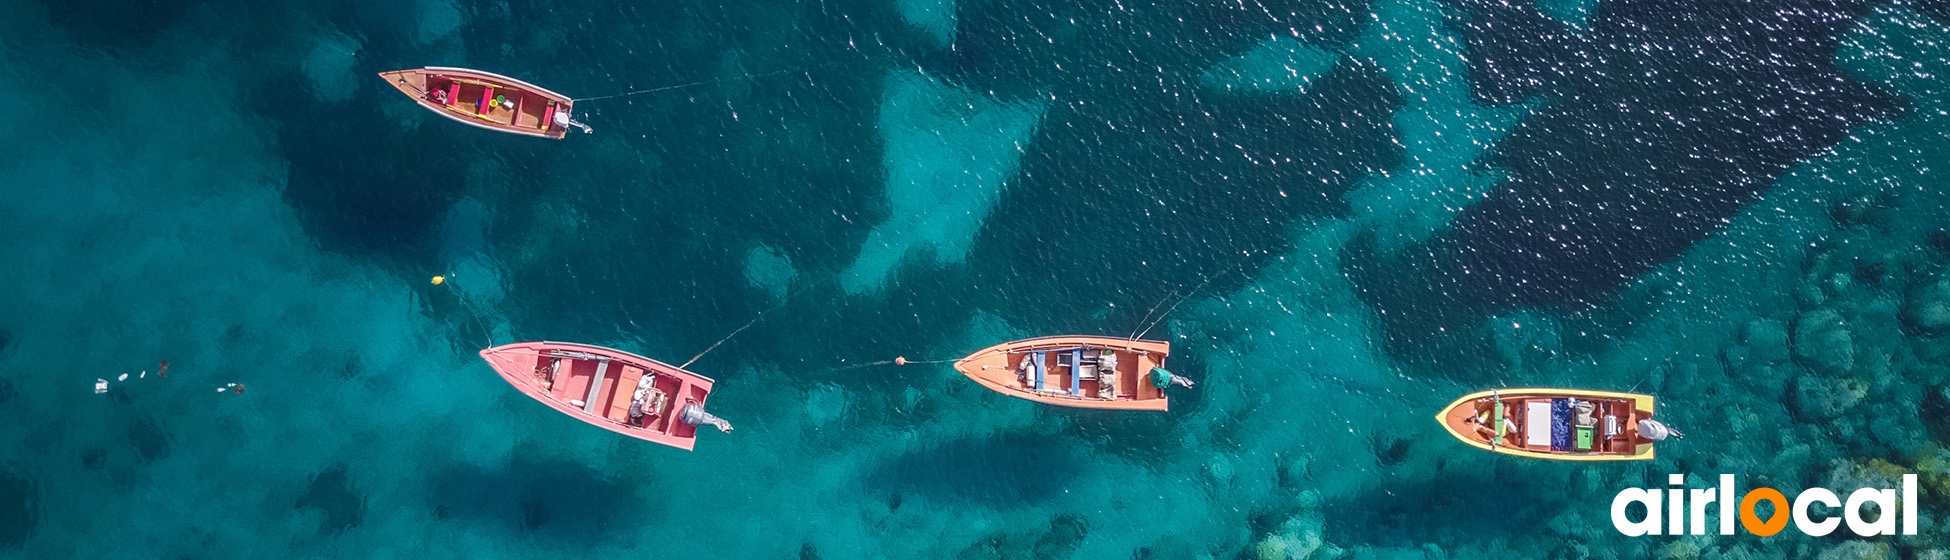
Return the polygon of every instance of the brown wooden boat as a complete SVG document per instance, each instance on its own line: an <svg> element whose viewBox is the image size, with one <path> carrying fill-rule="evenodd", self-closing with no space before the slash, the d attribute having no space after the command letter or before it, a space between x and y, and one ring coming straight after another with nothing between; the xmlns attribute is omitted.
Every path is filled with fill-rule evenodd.
<svg viewBox="0 0 1950 560"><path fill-rule="evenodd" d="M574 101L567 96L512 78L484 71L447 67L428 67L379 73L382 78L423 107L456 121L486 129L523 135L562 139L570 125L579 125L570 118Z"/></svg>
<svg viewBox="0 0 1950 560"><path fill-rule="evenodd" d="M1554 460L1587 461L1653 460L1655 441L1677 434L1651 418L1655 411L1654 396L1606 391L1540 388L1519 388L1477 392L1460 398L1437 415L1438 422L1453 436L1471 446L1503 454Z"/></svg>
<svg viewBox="0 0 1950 560"><path fill-rule="evenodd" d="M1169 342L1093 336L1055 336L1012 341L985 348L955 362L955 369L984 386L1002 394L1046 404L1085 408L1128 410L1168 410L1168 399L1163 390L1151 381L1154 368L1162 368L1169 351Z"/></svg>

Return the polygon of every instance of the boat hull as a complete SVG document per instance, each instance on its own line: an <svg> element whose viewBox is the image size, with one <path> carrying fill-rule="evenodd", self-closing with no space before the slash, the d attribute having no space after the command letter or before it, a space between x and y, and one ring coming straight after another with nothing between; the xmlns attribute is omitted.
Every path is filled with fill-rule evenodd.
<svg viewBox="0 0 1950 560"><path fill-rule="evenodd" d="M455 121L475 127L520 135L559 139L566 135L566 128L555 124L552 119L557 112L571 113L574 101L569 97L513 78L479 70L448 67L428 67L378 73L380 77L424 108ZM513 108L492 102L497 96L507 98Z"/></svg>
<svg viewBox="0 0 1950 560"><path fill-rule="evenodd" d="M1153 367L1163 367L1169 352L1169 342L1093 336L1055 336L1012 341L985 348L955 362L955 369L980 384L999 393L1040 403L1069 407L1120 410L1167 410L1169 402L1163 391L1143 378ZM1096 371L1089 364L1081 368L1074 364L1091 359L1083 352L1110 349L1118 354L1116 372ZM1025 387L1016 368L1026 360L1034 360L1038 352L1044 356L1044 366L1032 370L1030 383ZM1108 396L1103 392L1101 378L1108 375L1117 375ZM1066 354L1071 364L1062 363Z"/></svg>
<svg viewBox="0 0 1950 560"><path fill-rule="evenodd" d="M678 420L679 412L688 404L703 407L715 383L712 379L651 359L623 351L592 345L546 341L509 344L481 350L480 355L502 378L524 394L549 407L584 422L622 435L687 450L694 449L697 427ZM653 387L667 395L665 404L638 426L629 422L628 412L639 378L653 374Z"/></svg>
<svg viewBox="0 0 1950 560"><path fill-rule="evenodd" d="M1655 459L1654 442L1641 436L1637 430L1637 421L1650 418L1656 413L1654 396L1621 392L1544 388L1518 388L1478 392L1463 396L1443 409L1435 418L1449 434L1473 447L1502 454L1550 460L1577 461L1626 461ZM1594 419L1601 420L1591 427L1589 449L1579 449L1583 441L1577 434L1578 426L1569 426L1572 434L1568 443L1538 430L1551 431L1554 421L1567 420L1550 408L1555 400L1591 402L1595 405ZM1494 420L1483 421L1493 417L1510 419L1500 438L1483 425L1502 423ZM1498 401L1503 402L1506 416L1498 416L1492 410Z"/></svg>

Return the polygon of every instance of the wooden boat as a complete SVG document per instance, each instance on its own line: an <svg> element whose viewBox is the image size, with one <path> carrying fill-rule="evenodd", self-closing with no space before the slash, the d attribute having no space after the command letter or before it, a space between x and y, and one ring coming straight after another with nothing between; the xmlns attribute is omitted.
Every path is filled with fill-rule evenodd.
<svg viewBox="0 0 1950 560"><path fill-rule="evenodd" d="M1169 401L1164 391L1147 380L1153 368L1162 368L1169 351L1169 342L1093 336L1055 336L1012 341L985 348L954 362L955 369L982 385L1002 394L1046 404L1085 408L1127 410L1167 410ZM1105 351L1113 353L1114 368L1102 368ZM1112 381L1109 391L1104 390L1104 380Z"/></svg>
<svg viewBox="0 0 1950 560"><path fill-rule="evenodd" d="M1620 392L1541 388L1521 388L1478 392L1461 397L1437 415L1437 420L1450 434L1471 446L1503 454L1554 460L1587 461L1653 460L1655 438L1664 440L1666 427L1651 420L1655 411L1654 396ZM1655 425L1656 434L1642 433L1641 420Z"/></svg>
<svg viewBox="0 0 1950 560"><path fill-rule="evenodd" d="M447 67L427 67L379 73L380 77L425 108L451 119L474 126L509 133L558 139L565 136L574 102L571 98L516 79L484 71Z"/></svg>
<svg viewBox="0 0 1950 560"><path fill-rule="evenodd" d="M712 379L638 355L604 347L562 342L523 342L485 349L479 352L491 367L518 390L558 411L588 423L623 435L688 450L694 447L698 425L711 425L728 432L730 425L702 410L715 383ZM644 413L639 421L632 422L633 403Z"/></svg>

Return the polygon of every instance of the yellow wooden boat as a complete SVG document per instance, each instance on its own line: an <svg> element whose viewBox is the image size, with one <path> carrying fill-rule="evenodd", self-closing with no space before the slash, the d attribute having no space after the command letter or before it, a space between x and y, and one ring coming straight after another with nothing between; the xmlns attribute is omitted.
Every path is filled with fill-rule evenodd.
<svg viewBox="0 0 1950 560"><path fill-rule="evenodd" d="M1652 419L1655 409L1654 396L1621 392L1544 388L1519 388L1484 391L1466 395L1446 407L1436 418L1450 434L1469 445L1502 454L1543 459L1575 461L1617 461L1654 459L1654 442L1679 433Z"/></svg>

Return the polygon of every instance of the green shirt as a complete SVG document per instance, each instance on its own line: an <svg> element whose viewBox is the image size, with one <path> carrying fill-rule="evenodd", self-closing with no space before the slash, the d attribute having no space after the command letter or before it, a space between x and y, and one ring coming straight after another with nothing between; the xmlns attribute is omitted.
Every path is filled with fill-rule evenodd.
<svg viewBox="0 0 1950 560"><path fill-rule="evenodd" d="M1150 372L1151 383L1158 388L1166 388L1171 384L1171 380L1173 376L1170 372L1162 368L1153 368Z"/></svg>

